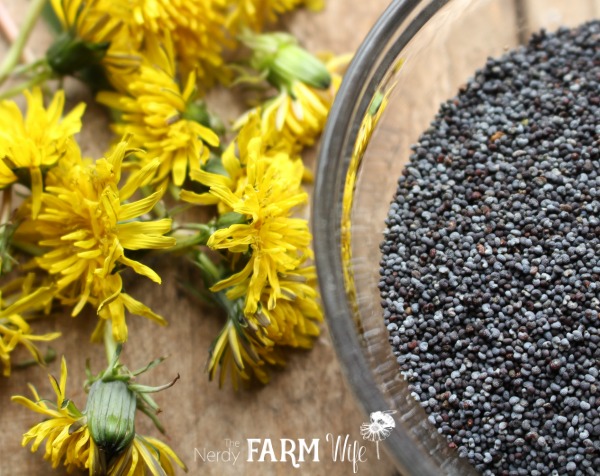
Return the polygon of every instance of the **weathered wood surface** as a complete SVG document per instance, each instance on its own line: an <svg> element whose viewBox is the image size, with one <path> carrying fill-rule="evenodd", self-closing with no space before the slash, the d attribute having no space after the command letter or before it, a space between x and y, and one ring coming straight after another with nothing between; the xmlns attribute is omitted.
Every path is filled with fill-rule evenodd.
<svg viewBox="0 0 600 476"><path fill-rule="evenodd" d="M288 463L246 463L247 438L270 438L276 443L281 438L325 438L325 434L350 435L350 439L361 441L359 426L366 420L346 386L326 329L313 351L292 353L286 370L274 372L272 381L267 387L236 393L208 382L204 369L208 347L221 326L221 319L209 309L191 300L177 289L177 281L186 279L177 267L162 263L159 268L164 284L157 286L140 280L130 284L129 291L169 319L170 325L164 330L141 318L128 318L131 338L126 348L125 361L133 369L160 355L170 355L170 359L141 380L153 384L164 383L180 373L181 378L174 388L158 395L157 400L163 409L161 419L168 432L168 442L188 464L190 474L223 475L287 475L292 469ZM17 372L9 379L0 380L0 476L62 475L61 469L52 471L39 452L32 455L20 446L20 435L39 418L9 401L12 394L27 394L27 383L32 381L42 395L53 396L46 373L59 374L59 363L54 361L47 369L33 367ZM354 50L389 2L385 0L326 0L327 8L318 14L301 11L285 18L284 23L311 50L331 50L338 53ZM413 118L399 143L383 148L393 161L397 153L406 157L409 144L427 124L436 107L472 71L465 71L472 58L447 54L416 84L407 84L406 107L411 107ZM95 370L104 364L103 348L87 343L96 320L92 312L74 319L64 315L54 316L43 325L44 330L62 330L63 336L54 347L67 356L69 368L69 395L82 406L86 398L81 388L84 377L85 359L89 357ZM525 2L530 32L543 25L574 24L582 19L600 15L600 0L532 0ZM503 30L508 48L516 43L516 29L509 19L514 17L514 0L505 0L503 7L496 1L489 17L503 20L486 24L467 24L464 36L445 46L447 51L469 50L472 55L479 55L478 48L471 48L474 29ZM85 155L99 157L110 139L106 116L100 108L91 105L87 110L80 142ZM352 474L350 463L333 462L329 454L322 454L319 462L305 462L297 474L333 475ZM226 439L241 442L242 453L236 463L202 461L196 452L226 450ZM391 475L395 472L384 454L378 462L372 451L360 474ZM230 117L240 110L240 105L226 94L218 92L212 96L219 110ZM31 48L39 57L48 43L48 34L41 24L34 32ZM22 0L2 0L18 24L29 2ZM67 82L72 103L89 98L80 84ZM144 418L139 418L138 431L143 434L159 435ZM424 85L437 93L426 97L414 93ZM387 169L377 172L395 183L396 176ZM570 5L568 15L558 14L558 7L566 2ZM0 41L0 56L7 49ZM371 192L376 197L381 187Z"/></svg>
<svg viewBox="0 0 600 476"><path fill-rule="evenodd" d="M156 398L163 410L160 418L167 430L167 441L189 466L189 474L220 475L284 475L293 470L289 463L246 463L246 438L272 438L276 444L280 438L325 438L326 433L348 435L362 443L359 428L365 417L359 410L344 382L330 339L325 328L313 351L290 353L287 368L273 373L272 381L267 387L235 393L229 388L219 389L216 382L209 382L204 368L210 343L222 326L222 318L177 290L177 280L184 280L176 266L163 265L159 269L164 284L160 286L140 280L130 285L129 291L169 320L169 327L161 328L142 318L132 317L128 319L131 337L124 358L128 366L135 369L162 354L171 356L166 362L143 377L141 381L154 384L165 383L178 374L182 376L173 389L158 394ZM60 468L54 472L42 458L42 449L33 454L20 446L21 435L33 424L39 421L39 416L10 402L10 395L28 394L27 383L32 382L43 396L53 396L46 373L59 374L59 364L57 360L46 369L34 367L14 372L10 379L0 379L0 476L66 475ZM328 50L338 53L353 52L387 4L387 0L327 0L327 8L318 14L301 11L286 17L285 24L313 51ZM104 365L103 348L89 344L89 337L96 321L92 312L73 319L66 315L55 316L42 327L62 330L63 336L53 347L68 358L69 376L69 395L82 406L86 400L81 385L85 377L85 359L89 357L96 371ZM99 157L110 139L106 116L100 108L91 105L84 116L85 128L78 139L86 156ZM235 465L225 462L204 463L194 452L226 450L225 439L241 442L242 453ZM321 453L319 462L303 463L301 474L347 474L353 471L349 463L333 462L330 456ZM212 97L219 111L231 119L240 111L240 105L223 92L217 92ZM382 453L380 462L370 457L367 474L392 475L395 471ZM37 26L31 45L32 51L40 57L50 37L42 24ZM29 2L21 0L2 0L17 23L21 21ZM74 82L67 83L72 103L89 98L84 88ZM160 436L141 415L137 429L140 433ZM0 40L0 57L6 50L6 44Z"/></svg>

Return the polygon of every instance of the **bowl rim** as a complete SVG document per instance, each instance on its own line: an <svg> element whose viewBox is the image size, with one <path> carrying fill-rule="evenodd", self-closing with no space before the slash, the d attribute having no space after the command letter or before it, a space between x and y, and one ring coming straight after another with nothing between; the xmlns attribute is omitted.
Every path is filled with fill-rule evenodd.
<svg viewBox="0 0 600 476"><path fill-rule="evenodd" d="M348 144L349 137L353 141L359 131L354 118L363 118L367 112L370 102L387 70L397 55L429 17L452 0L395 0L388 6L360 45L346 73L331 109L321 141L317 160L315 186L312 201L312 225L314 236L315 259L320 289L328 327L345 378L363 411L368 415L372 412L390 410L390 404L384 397L371 373L367 360L360 350L360 345L352 319L348 318L352 313L344 291L343 265L340 242L344 180L349 166L352 144ZM385 441L389 455L399 471L406 475L415 474L424 476L440 474L440 468L428 453L418 446L412 438L396 430ZM416 22L411 22L407 32L392 43L385 58L381 57L383 44L388 46L398 28L421 4L424 9ZM356 128L349 133L351 127Z"/></svg>

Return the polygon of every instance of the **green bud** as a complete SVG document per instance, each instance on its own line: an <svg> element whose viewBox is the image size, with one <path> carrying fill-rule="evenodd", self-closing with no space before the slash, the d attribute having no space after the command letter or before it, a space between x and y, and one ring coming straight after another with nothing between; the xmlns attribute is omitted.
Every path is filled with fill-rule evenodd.
<svg viewBox="0 0 600 476"><path fill-rule="evenodd" d="M85 412L91 437L96 445L108 460L122 453L131 443L135 435L135 427L134 422L136 407L136 396L128 387L126 383L120 380L104 381L100 379L91 386Z"/></svg>
<svg viewBox="0 0 600 476"><path fill-rule="evenodd" d="M53 72L62 76L71 75L98 64L104 57L110 45L110 42L94 43L90 43L75 37L69 32L63 32L49 48L46 53L47 61Z"/></svg>
<svg viewBox="0 0 600 476"><path fill-rule="evenodd" d="M278 88L284 88L291 92L291 87L294 81L299 81L307 85L320 89L327 89L331 83L331 76L323 62L298 45L296 39L290 35L283 33L270 33L258 35L247 33L242 38L243 42L252 49L252 56L249 62L252 68L266 75L267 80L274 86Z"/></svg>

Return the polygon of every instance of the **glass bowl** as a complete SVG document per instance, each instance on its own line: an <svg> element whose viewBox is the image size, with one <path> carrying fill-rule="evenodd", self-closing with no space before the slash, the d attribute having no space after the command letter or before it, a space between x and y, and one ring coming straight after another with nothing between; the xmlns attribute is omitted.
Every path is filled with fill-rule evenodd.
<svg viewBox="0 0 600 476"><path fill-rule="evenodd" d="M395 410L396 428L385 441L389 453L402 475L476 475L475 470L453 450L427 419L426 413L410 395L388 341L378 289L380 252L385 220L399 178L411 152L410 147L428 126L442 102L454 96L476 69L483 67L488 56L498 56L528 39L530 34L543 28L553 30L562 25L573 26L600 15L600 0L394 0L366 38L350 66L332 109L321 143L313 203L313 228L315 239L316 261L327 322L346 378L365 412Z"/></svg>

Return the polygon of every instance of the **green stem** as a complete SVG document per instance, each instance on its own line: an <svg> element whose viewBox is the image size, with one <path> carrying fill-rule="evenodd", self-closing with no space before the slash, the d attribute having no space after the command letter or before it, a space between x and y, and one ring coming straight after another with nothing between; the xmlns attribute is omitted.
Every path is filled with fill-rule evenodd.
<svg viewBox="0 0 600 476"><path fill-rule="evenodd" d="M206 229L199 230L195 233L190 234L178 232L176 231L169 236L176 238L176 244L173 246L163 251L165 253L172 253L177 252L183 250L189 249L198 245L206 245L207 241L210 236L210 230L207 226Z"/></svg>
<svg viewBox="0 0 600 476"><path fill-rule="evenodd" d="M111 321L106 321L104 328L104 340L105 350L107 361L109 365L112 363L114 358L117 351L117 345L118 345L113 336L112 329L112 325Z"/></svg>
<svg viewBox="0 0 600 476"><path fill-rule="evenodd" d="M48 68L47 61L45 57L37 60L31 63L15 66L12 71L13 76L20 76L33 71L43 66L47 69Z"/></svg>
<svg viewBox="0 0 600 476"><path fill-rule="evenodd" d="M34 359L27 359L14 364L14 367L20 369L26 368L38 364L38 361ZM56 351L49 347L46 353L42 358L42 362L45 364L52 362L56 357Z"/></svg>
<svg viewBox="0 0 600 476"><path fill-rule="evenodd" d="M206 287L209 288L216 284L221 278L221 274L218 268L206 254L200 251L197 256L197 263L200 269L204 271L204 278Z"/></svg>
<svg viewBox="0 0 600 476"><path fill-rule="evenodd" d="M7 99L12 97L18 94L27 89L29 89L42 83L49 79L51 79L53 75L50 71L46 71L36 76L31 79L17 85L1 93L0 94L0 99Z"/></svg>
<svg viewBox="0 0 600 476"><path fill-rule="evenodd" d="M33 244L16 240L11 240L11 246L16 249L25 253L33 257L41 256L45 251L44 249Z"/></svg>
<svg viewBox="0 0 600 476"><path fill-rule="evenodd" d="M16 39L10 48L0 68L0 85L4 82L10 74L17 63L18 63L24 49L35 24L40 15L43 8L47 0L32 0L23 24Z"/></svg>
<svg viewBox="0 0 600 476"><path fill-rule="evenodd" d="M174 207L168 210L167 213L168 216L172 217L176 215L184 212L192 208L193 205L189 204L185 203L187 204L182 204Z"/></svg>

